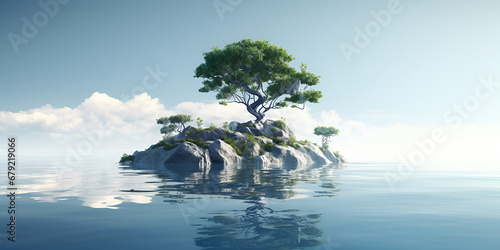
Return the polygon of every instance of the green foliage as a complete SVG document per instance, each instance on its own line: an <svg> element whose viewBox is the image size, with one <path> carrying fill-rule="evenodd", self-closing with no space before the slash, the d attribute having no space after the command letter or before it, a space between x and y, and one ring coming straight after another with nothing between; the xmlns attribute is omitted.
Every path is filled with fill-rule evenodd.
<svg viewBox="0 0 500 250"><path fill-rule="evenodd" d="M283 138L279 137L272 137L269 139L272 139L274 143L279 145L282 146L286 146L285 141Z"/></svg>
<svg viewBox="0 0 500 250"><path fill-rule="evenodd" d="M217 125L216 127L212 122L209 128L210 131L215 131L213 130L217 129Z"/></svg>
<svg viewBox="0 0 500 250"><path fill-rule="evenodd" d="M226 120L224 123L223 121L222 128L222 129L227 130L229 130L228 124L229 124Z"/></svg>
<svg viewBox="0 0 500 250"><path fill-rule="evenodd" d="M306 102L318 103L322 92L308 89L306 87L318 85L320 77L307 71L307 67L303 63L298 71L288 64L295 59L283 49L266 41L253 41L249 39L244 39L240 41L228 44L222 49L214 48L209 52L204 53L204 62L195 69L195 77L204 79L200 92L217 92L216 97L221 105L227 105L226 100L233 99L234 102L246 105L249 112L256 117L258 121L262 119L267 111L274 108L287 107L291 103L296 108L298 103L303 106ZM287 97L282 99L283 95Z"/></svg>
<svg viewBox="0 0 500 250"><path fill-rule="evenodd" d="M308 152L312 151L310 150L312 149L308 147L304 147L304 149Z"/></svg>
<svg viewBox="0 0 500 250"><path fill-rule="evenodd" d="M245 124L238 124L237 128L241 128L245 127L256 128L254 124L252 123L249 123Z"/></svg>
<svg viewBox="0 0 500 250"><path fill-rule="evenodd" d="M119 162L120 163L131 162L133 162L135 157L131 155L129 155L125 153L124 153L121 158Z"/></svg>
<svg viewBox="0 0 500 250"><path fill-rule="evenodd" d="M248 147L247 143L243 141L241 142L240 143L240 144L238 148L239 148L242 153L247 153L245 152L251 153L251 151Z"/></svg>
<svg viewBox="0 0 500 250"><path fill-rule="evenodd" d="M320 136L326 136L328 137L334 135L338 135L339 131L339 130L333 127L329 127L319 126L314 129L314 134Z"/></svg>
<svg viewBox="0 0 500 250"><path fill-rule="evenodd" d="M285 121L281 120L277 120L276 123L276 127L280 128L281 130L285 130L286 126L286 125Z"/></svg>
<svg viewBox="0 0 500 250"><path fill-rule="evenodd" d="M233 139L229 138L225 138L224 141L226 143L235 149L236 153L240 156L242 156L242 152L238 147L234 141Z"/></svg>
<svg viewBox="0 0 500 250"><path fill-rule="evenodd" d="M196 140L192 139L187 139L186 141L190 142L202 148L206 149L208 148L208 144L205 142L200 138Z"/></svg>
<svg viewBox="0 0 500 250"><path fill-rule="evenodd" d="M348 161L343 157L345 156L343 156L338 152L340 151L335 151L333 152L335 156L339 159L340 159L341 163L345 163Z"/></svg>
<svg viewBox="0 0 500 250"><path fill-rule="evenodd" d="M245 133L242 133L249 141L250 142L252 146L254 146L256 142L255 137L255 136Z"/></svg>
<svg viewBox="0 0 500 250"><path fill-rule="evenodd" d="M185 124L192 121L192 119L191 115L179 114L177 115L173 115L168 118L170 122L170 123L179 124Z"/></svg>
<svg viewBox="0 0 500 250"><path fill-rule="evenodd" d="M322 147L328 147L329 138L335 135L338 135L339 131L339 130L333 127L329 127L319 126L314 129L314 134L320 136L322 136Z"/></svg>
<svg viewBox="0 0 500 250"><path fill-rule="evenodd" d="M267 142L264 146L264 150L268 152L271 152L274 145L272 142Z"/></svg>
<svg viewBox="0 0 500 250"><path fill-rule="evenodd" d="M198 134L200 132L204 130L202 129L191 129L187 131L186 134L187 136L192 135Z"/></svg>
<svg viewBox="0 0 500 250"><path fill-rule="evenodd" d="M160 132L164 134L168 134L176 130L180 133L185 129L185 124L192 121L192 117L189 115L179 114L177 115L173 115L168 117L164 117L157 119L157 124L160 124L164 126L160 129Z"/></svg>
<svg viewBox="0 0 500 250"><path fill-rule="evenodd" d="M162 147L166 150L169 150L179 145L182 141L178 141L176 142L174 137L170 136L171 137L165 137L157 143L150 148L149 150L152 150L157 148Z"/></svg>
<svg viewBox="0 0 500 250"><path fill-rule="evenodd" d="M261 148L259 151L259 155L261 156L265 154L265 153Z"/></svg>
<svg viewBox="0 0 500 250"><path fill-rule="evenodd" d="M168 125L170 121L169 121L168 117L164 117L157 119L157 124L162 125Z"/></svg>
<svg viewBox="0 0 500 250"><path fill-rule="evenodd" d="M199 116L196 121L197 126L200 130L201 127L202 129L203 121Z"/></svg>
<svg viewBox="0 0 500 250"><path fill-rule="evenodd" d="M290 146L296 149L299 149L300 147L300 145L294 136L291 136L289 140L286 143L286 145Z"/></svg>

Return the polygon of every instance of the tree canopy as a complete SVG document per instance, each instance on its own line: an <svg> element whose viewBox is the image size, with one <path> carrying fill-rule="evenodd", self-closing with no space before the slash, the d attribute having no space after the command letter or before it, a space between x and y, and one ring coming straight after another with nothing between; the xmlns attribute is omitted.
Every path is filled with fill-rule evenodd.
<svg viewBox="0 0 500 250"><path fill-rule="evenodd" d="M163 125L163 127L159 131L163 134L167 134L173 132L177 129L178 133L182 133L185 128L185 124L192 121L192 119L191 115L177 114L179 115L173 115L168 117L164 117L157 119L157 124Z"/></svg>
<svg viewBox="0 0 500 250"><path fill-rule="evenodd" d="M335 135L338 135L339 131L339 130L333 127L329 127L319 126L314 129L314 134L320 136L322 136L322 145L325 149L327 147L329 142L329 138Z"/></svg>
<svg viewBox="0 0 500 250"><path fill-rule="evenodd" d="M226 100L243 104L247 107L247 111L255 117L257 122L261 121L269 110L290 107L303 109L306 102L317 103L322 96L322 92L306 88L319 84L320 77L307 71L307 66L302 63L299 72L288 64L295 59L282 48L261 40L255 41L248 39L226 45L224 49L214 48L209 52L204 53L204 62L195 69L195 77L204 79L200 92L217 92L216 97L221 105L227 105Z"/></svg>

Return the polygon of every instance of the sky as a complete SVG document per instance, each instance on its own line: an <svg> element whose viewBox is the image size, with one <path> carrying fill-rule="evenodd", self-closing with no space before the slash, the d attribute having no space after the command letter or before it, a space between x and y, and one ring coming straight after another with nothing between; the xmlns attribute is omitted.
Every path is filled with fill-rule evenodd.
<svg viewBox="0 0 500 250"><path fill-rule="evenodd" d="M314 126L334 126L340 129L340 135L332 139L332 147L345 155L352 162L409 162L413 165L436 162L498 164L499 156L493 151L500 146L500 116L498 110L500 106L500 36L498 32L500 2L492 0L466 1L395 0L365 1L230 0L182 1L127 1L25 0L27 1L0 1L0 85L0 136L16 135L24 143L25 155L60 149L67 155L89 141L93 152L112 150L128 152L146 147L160 139L159 128L155 123L157 117L182 112L203 118L207 127L211 122L219 126L224 121L246 121L253 118L241 107L233 105L227 107L217 106L214 93L198 93L202 80L194 77L194 70L203 60L203 53L242 39L264 40L283 48L296 59L290 64L296 68L304 62L310 71L322 77L316 89L324 93L320 104L309 104L305 110L281 110L268 112L267 119L285 117L300 138L320 142L312 133ZM90 136L99 130L103 138Z"/></svg>

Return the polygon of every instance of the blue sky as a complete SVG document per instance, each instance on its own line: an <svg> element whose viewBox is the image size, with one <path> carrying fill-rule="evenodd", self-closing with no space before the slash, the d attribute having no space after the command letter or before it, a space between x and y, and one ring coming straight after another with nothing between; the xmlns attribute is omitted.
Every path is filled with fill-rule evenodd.
<svg viewBox="0 0 500 250"><path fill-rule="evenodd" d="M197 93L202 79L193 78L194 70L203 60L202 52L242 39L266 40L285 49L296 58L293 65L307 64L310 71L323 77L317 88L325 94L320 104L309 105L308 112L314 120L333 110L344 121L354 120L366 126L388 127L400 123L410 126L422 127L444 124L443 115L447 109L473 95L481 77L491 75L500 82L500 36L498 32L500 1L409 1L297 1L289 0L259 1L218 1L231 9L219 14L212 1L95 1L74 1L58 5L59 9L27 44L19 44L17 54L9 38L9 32L22 36L23 16L30 20L44 9L35 1L0 1L0 32L3 36L0 48L0 81L2 85L0 111L17 113L39 108L47 104L54 108L76 108L95 92L104 93L123 102L129 100L123 96L130 95L148 73L146 67L158 67L169 75L158 86L148 91L148 95L159 100L167 110L176 110L176 105L186 102L214 103L214 93ZM386 26L379 25L380 29L357 54L353 54L349 63L341 48L342 44L354 45L357 27L364 30L368 24L378 21L371 12L389 11L391 3L398 6L398 13L392 14ZM498 110L500 103L499 93L492 93L467 120L471 125L492 127L500 125ZM4 132L9 133L9 127L4 124Z"/></svg>

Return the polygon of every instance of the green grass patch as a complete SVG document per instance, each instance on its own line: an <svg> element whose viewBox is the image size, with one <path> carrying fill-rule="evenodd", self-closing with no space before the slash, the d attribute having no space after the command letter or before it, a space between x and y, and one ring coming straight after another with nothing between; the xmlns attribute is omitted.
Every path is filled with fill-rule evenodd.
<svg viewBox="0 0 500 250"><path fill-rule="evenodd" d="M261 148L268 152L271 152L272 150L273 144L274 146L273 142L269 142L265 143L265 142L260 141L258 142Z"/></svg>
<svg viewBox="0 0 500 250"><path fill-rule="evenodd" d="M286 126L286 123L282 120L277 120L276 123L276 127L280 128L281 130L285 130Z"/></svg>
<svg viewBox="0 0 500 250"><path fill-rule="evenodd" d="M242 152L237 146L233 139L229 138L225 138L224 141L226 143L235 149L236 153L240 156L242 156Z"/></svg>
<svg viewBox="0 0 500 250"><path fill-rule="evenodd" d="M162 147L167 150L171 149L180 144L180 142L176 142L174 137L165 137L165 138L161 140L150 148L150 150L151 150Z"/></svg>
<svg viewBox="0 0 500 250"><path fill-rule="evenodd" d="M190 129L186 132L186 134L187 136L192 135L194 135L199 133L204 130L200 128L192 128Z"/></svg>
<svg viewBox="0 0 500 250"><path fill-rule="evenodd" d="M254 146L256 142L255 137L255 136L245 133L242 133L249 141L250 142L252 146Z"/></svg>
<svg viewBox="0 0 500 250"><path fill-rule="evenodd" d="M246 142L241 142L238 148L239 148L242 153L249 152L247 153L251 153L250 148L249 150L248 146Z"/></svg>
<svg viewBox="0 0 500 250"><path fill-rule="evenodd" d="M129 155L125 153L124 153L121 158L119 162L119 163L123 163L128 162L128 161L133 162L135 157L131 155Z"/></svg>
<svg viewBox="0 0 500 250"><path fill-rule="evenodd" d="M200 138L196 140L192 139L187 139L186 141L190 142L202 148L206 149L208 148L208 144L205 142L200 139L202 138Z"/></svg>
<svg viewBox="0 0 500 250"><path fill-rule="evenodd" d="M338 152L340 151L335 151L333 152L335 156L339 159L340 159L341 163L344 163L348 161L343 157L345 156L343 156Z"/></svg>
<svg viewBox="0 0 500 250"><path fill-rule="evenodd" d="M274 143L282 146L286 146L285 141L283 138L277 137L273 137L269 138L272 139Z"/></svg>

